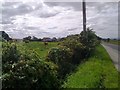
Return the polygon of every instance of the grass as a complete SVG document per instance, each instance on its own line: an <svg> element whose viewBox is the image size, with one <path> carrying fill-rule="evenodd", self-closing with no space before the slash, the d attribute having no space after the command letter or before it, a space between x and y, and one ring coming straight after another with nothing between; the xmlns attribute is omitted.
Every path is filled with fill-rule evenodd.
<svg viewBox="0 0 120 90"><path fill-rule="evenodd" d="M33 50L37 52L37 55L38 53L41 58L45 58L49 51L52 47L57 47L57 44L59 43L55 42L49 42L47 46L45 46L43 42L30 42L28 43L21 42L17 43L18 47L22 50L24 47L24 49Z"/></svg>
<svg viewBox="0 0 120 90"><path fill-rule="evenodd" d="M113 44L120 45L120 41L118 40L110 40L109 43Z"/></svg>
<svg viewBox="0 0 120 90"><path fill-rule="evenodd" d="M104 48L101 45L97 47L95 51L88 60L78 66L77 70L69 76L68 77L63 86L65 88L117 88L118 86L118 72L114 66L108 54Z"/></svg>

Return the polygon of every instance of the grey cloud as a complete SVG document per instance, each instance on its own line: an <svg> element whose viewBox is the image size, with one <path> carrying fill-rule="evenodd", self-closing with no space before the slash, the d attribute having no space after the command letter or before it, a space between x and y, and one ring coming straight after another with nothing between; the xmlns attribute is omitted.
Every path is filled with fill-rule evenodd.
<svg viewBox="0 0 120 90"><path fill-rule="evenodd" d="M82 9L81 4L81 2L46 2L47 5L52 6L57 6L68 7L72 7L76 10L80 11Z"/></svg>
<svg viewBox="0 0 120 90"><path fill-rule="evenodd" d="M58 12L54 12L56 13L41 13L37 15L42 18L47 18L52 17L58 14Z"/></svg>
<svg viewBox="0 0 120 90"><path fill-rule="evenodd" d="M21 4L21 5L17 7L19 8L14 8L10 5L11 6L5 6L3 5L2 13L3 17L6 16L7 17L11 17L11 16L24 14L32 11L31 7L29 5ZM16 5L16 4L15 3L15 5Z"/></svg>
<svg viewBox="0 0 120 90"><path fill-rule="evenodd" d="M13 17L17 15L21 15L32 12L33 10L31 7L31 6L24 4L23 4L19 2L5 2L2 6L2 24L11 24L11 20L12 21L10 17ZM18 7L17 8L13 8L13 5L18 5Z"/></svg>
<svg viewBox="0 0 120 90"><path fill-rule="evenodd" d="M117 28L118 26L118 16L117 18L118 14L118 8L117 3L111 2L113 3L108 2L110 3L99 3L93 4L95 3L89 3L89 5L87 9L88 13L87 16L88 16L87 20L88 24L91 24L91 27L94 28L95 32L102 37L106 37L117 38L118 34L117 36L118 32ZM93 8L90 8L90 6L91 4Z"/></svg>
<svg viewBox="0 0 120 90"><path fill-rule="evenodd" d="M50 29L55 29L59 27L50 27L52 28L47 28Z"/></svg>
<svg viewBox="0 0 120 90"><path fill-rule="evenodd" d="M11 22L11 20L9 19L2 18L2 24L10 24Z"/></svg>
<svg viewBox="0 0 120 90"><path fill-rule="evenodd" d="M68 29L68 31L73 31L79 28L70 28L72 29Z"/></svg>
<svg viewBox="0 0 120 90"><path fill-rule="evenodd" d="M25 29L32 30L37 30L39 28L37 27L33 27L27 26L29 27L25 27Z"/></svg>
<svg viewBox="0 0 120 90"><path fill-rule="evenodd" d="M67 30L65 27L65 32L56 33L50 32L48 32L44 30L40 30L40 28L35 26L36 27L22 26L24 27L22 28L26 30L17 30L16 29L11 22L14 19L10 19L10 17L15 17L13 16L18 15L29 14L35 17L37 17L42 19L46 18L45 19L52 17L56 17L54 16L59 15L60 12L54 12L50 13L47 11L42 11L42 7L38 5L36 9L34 10L32 9L30 5L17 3L6 3L3 8L3 20L2 24L7 24L4 27L5 30L12 35L16 37L18 36L19 38L20 36L22 37L26 35L29 35L30 32L34 32L32 34L34 35L43 37L44 36L50 36L52 37L53 35L57 37L59 36L62 37L69 35L67 34L79 33L81 29L80 30L76 27L77 28L71 28ZM107 3L91 2L87 2L87 19L88 25L92 25L90 26L95 30L96 34L97 34L103 37L117 37L118 32L117 29L117 22L118 20L117 15L118 13L117 8L117 3L112 2L113 3ZM81 11L82 9L81 3L75 2L65 2L61 3L55 2L51 2L49 3L45 3L50 7L56 6L67 7L73 7L74 9L74 11ZM54 25L50 27L47 27L47 29L59 29L57 25L57 27L53 27L56 25ZM20 4L18 8L14 8L13 10L12 6L16 4ZM71 15L70 17L62 17L63 20L66 19L71 19ZM78 19L82 17L82 13L81 15L75 18L79 18ZM14 29L15 32L10 32L11 29ZM65 24L69 23L67 21L67 20L66 20ZM26 32L27 33L22 33L22 32ZM81 24L78 26L82 26ZM7 25L10 24L12 25ZM18 34L13 34L16 33ZM120 22L120 19L119 20ZM73 31L75 32L72 32Z"/></svg>

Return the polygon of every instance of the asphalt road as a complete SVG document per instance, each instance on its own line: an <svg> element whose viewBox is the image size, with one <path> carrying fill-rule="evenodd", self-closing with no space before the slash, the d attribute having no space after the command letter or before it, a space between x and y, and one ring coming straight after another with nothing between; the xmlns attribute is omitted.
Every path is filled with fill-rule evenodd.
<svg viewBox="0 0 120 90"><path fill-rule="evenodd" d="M120 46L118 45L111 44L103 42L102 43L103 47L106 49L111 58L113 62L113 63L118 71L120 71L120 60L119 62L120 56Z"/></svg>

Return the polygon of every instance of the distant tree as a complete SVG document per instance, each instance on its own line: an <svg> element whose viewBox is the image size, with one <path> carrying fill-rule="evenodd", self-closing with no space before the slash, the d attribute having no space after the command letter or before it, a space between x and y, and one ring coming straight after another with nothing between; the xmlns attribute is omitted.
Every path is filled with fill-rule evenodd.
<svg viewBox="0 0 120 90"><path fill-rule="evenodd" d="M30 36L23 38L23 41L27 43L31 40L31 36Z"/></svg>
<svg viewBox="0 0 120 90"><path fill-rule="evenodd" d="M65 37L61 38L58 38L58 41L64 41L65 39Z"/></svg>
<svg viewBox="0 0 120 90"><path fill-rule="evenodd" d="M111 41L110 40L110 38L107 38L107 42Z"/></svg>
<svg viewBox="0 0 120 90"><path fill-rule="evenodd" d="M57 41L57 39L58 38L54 37L53 36L52 41Z"/></svg>
<svg viewBox="0 0 120 90"><path fill-rule="evenodd" d="M8 34L4 31L0 31L0 35L3 37L0 38L8 41L13 39L11 38L10 38Z"/></svg>
<svg viewBox="0 0 120 90"><path fill-rule="evenodd" d="M41 37L40 39L39 37L38 41L42 41Z"/></svg>
<svg viewBox="0 0 120 90"><path fill-rule="evenodd" d="M30 40L31 40L31 36L28 36L27 39Z"/></svg>
<svg viewBox="0 0 120 90"><path fill-rule="evenodd" d="M31 36L29 36L24 38L22 39L24 40L31 40Z"/></svg>
<svg viewBox="0 0 120 90"><path fill-rule="evenodd" d="M38 39L37 37L33 36L32 40L35 41L39 40Z"/></svg>

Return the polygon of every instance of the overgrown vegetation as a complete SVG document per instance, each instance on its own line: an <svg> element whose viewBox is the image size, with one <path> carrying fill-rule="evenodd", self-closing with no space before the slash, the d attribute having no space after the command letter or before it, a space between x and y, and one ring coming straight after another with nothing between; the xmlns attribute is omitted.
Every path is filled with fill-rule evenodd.
<svg viewBox="0 0 120 90"><path fill-rule="evenodd" d="M69 73L71 73L69 72L73 70L72 59L72 53L69 48L64 47L60 47L58 48L52 48L50 52L49 53L48 57L47 58L48 61L51 61L58 66L58 72L59 78L64 78L65 75Z"/></svg>
<svg viewBox="0 0 120 90"><path fill-rule="evenodd" d="M42 88L58 88L59 86L59 82L57 78L57 70L56 72L57 67L56 65L50 62L45 62L45 61L40 59L34 51L30 51L30 50L22 52L22 54L17 48L15 44L4 43L2 49L2 61L3 65L2 78L2 88L5 89L9 88L20 89L25 88L29 90L29 89L33 89L38 90Z"/></svg>
<svg viewBox="0 0 120 90"><path fill-rule="evenodd" d="M96 34L89 28L85 31L81 32L81 34L79 35L74 35L68 36L65 40L60 43L60 45L61 47L56 48L58 49L51 49L51 50L48 55L48 59L47 57L48 60L53 62L54 64L58 65L58 73L62 73L60 74L59 74L62 78L66 77L66 75L73 71L76 66L76 65L80 64L81 61L85 58L89 57L90 54L98 44L98 42Z"/></svg>
<svg viewBox="0 0 120 90"><path fill-rule="evenodd" d="M79 65L76 71L77 72L72 73L67 79L63 86L65 88L118 88L118 73L111 60L105 49L101 46L97 46L96 50L94 52L88 60L87 58L87 61Z"/></svg>
<svg viewBox="0 0 120 90"><path fill-rule="evenodd" d="M49 42L45 46L43 42L31 42L33 41L26 43L23 42L19 43L14 43L4 42L3 45L2 52L3 52L2 56L3 62L3 71L2 75L3 85L3 89L12 88L18 88L23 89L21 88L40 90L38 89L45 88L60 88L62 83L69 74L73 72L79 64L82 68L85 65L81 65L81 62L85 59L89 58L91 54L95 49L96 46L100 44L95 33L89 28L85 31L84 31L77 35L71 35L65 38L58 44L58 42ZM92 64L85 64L86 68L82 71L80 75L90 74L89 78L90 78L94 76L95 79L97 76L97 79L93 80L94 81L90 83L91 87L96 86L94 87L99 87L98 83L102 82L101 81L101 77L99 77L99 75L101 76L101 69L98 67L101 66L101 61L97 59L97 62L94 66L94 59L92 62L90 59L91 63ZM95 71L92 74L91 72L87 67L91 66L90 70L91 69ZM83 78L83 76L79 78L86 81L88 78ZM107 67L107 61L103 62ZM108 77L108 81L106 78L106 83L110 80ZM103 72L107 72L107 70ZM104 75L107 76L108 74ZM97 80L97 85L96 83Z"/></svg>

